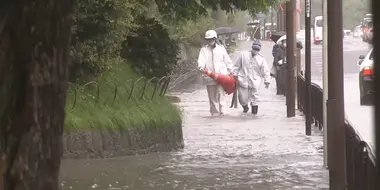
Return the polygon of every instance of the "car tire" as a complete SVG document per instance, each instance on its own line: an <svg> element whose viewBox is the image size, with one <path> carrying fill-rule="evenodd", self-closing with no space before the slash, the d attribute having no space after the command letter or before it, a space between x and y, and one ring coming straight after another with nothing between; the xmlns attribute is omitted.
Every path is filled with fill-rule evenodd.
<svg viewBox="0 0 380 190"><path fill-rule="evenodd" d="M361 96L360 101L360 105L363 106L371 105L372 101L371 102L371 97L368 95L364 95L366 96Z"/></svg>
<svg viewBox="0 0 380 190"><path fill-rule="evenodd" d="M359 83L360 99L360 105L362 106L371 105L372 103L372 99L371 95L365 94L364 95L365 89L364 91L362 84L363 86L361 78L359 76Z"/></svg>
<svg viewBox="0 0 380 190"><path fill-rule="evenodd" d="M360 106L361 106L365 105L366 101L365 103L365 96L363 94L362 78L361 74L360 73L359 76L359 88Z"/></svg>

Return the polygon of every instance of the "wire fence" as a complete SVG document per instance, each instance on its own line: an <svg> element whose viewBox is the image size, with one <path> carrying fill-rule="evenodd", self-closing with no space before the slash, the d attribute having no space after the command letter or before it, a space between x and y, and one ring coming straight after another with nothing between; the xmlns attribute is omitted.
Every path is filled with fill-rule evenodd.
<svg viewBox="0 0 380 190"><path fill-rule="evenodd" d="M195 60L187 60L181 62L174 68L170 75L159 78L155 77L150 78L142 77L135 79L130 79L123 82L111 81L101 83L97 81L91 81L81 85L70 83L68 91L71 96L70 102L68 106L71 110L75 109L80 101L94 101L95 103L110 104L114 104L119 99L128 103L132 100L137 103L141 101L153 101L157 97L165 96L165 94L173 89L181 86L189 77L193 76L199 72L196 66ZM101 97L106 100L101 101Z"/></svg>
<svg viewBox="0 0 380 190"><path fill-rule="evenodd" d="M177 87L181 88L185 88L185 81L189 79L191 77L195 75L199 74L199 70L197 67L197 65L196 60L188 60L181 62L177 67L173 69L172 73L170 76L171 80L168 89L168 91L170 91Z"/></svg>
<svg viewBox="0 0 380 190"><path fill-rule="evenodd" d="M141 77L135 80L131 79L125 81L121 84L129 85L129 92L127 93L127 97L120 97L124 101L128 102L133 99L136 100L152 101L155 97L160 96L164 96L168 90L171 78L170 76L165 76L160 78L154 77L151 78ZM78 103L79 98L84 96L86 97L91 96L95 103L98 103L103 91L107 91L112 89L112 95L110 103L114 103L118 97L120 89L119 87L120 83L109 81L101 84L96 81L91 81L81 85L76 85L72 83L69 83L69 93L73 93L73 98L72 102L71 109L74 109ZM149 95L147 89L151 87L153 83L153 92Z"/></svg>

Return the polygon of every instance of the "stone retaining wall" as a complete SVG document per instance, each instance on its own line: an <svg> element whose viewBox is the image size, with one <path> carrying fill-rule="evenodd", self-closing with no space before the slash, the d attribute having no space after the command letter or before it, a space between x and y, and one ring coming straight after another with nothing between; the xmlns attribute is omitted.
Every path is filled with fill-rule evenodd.
<svg viewBox="0 0 380 190"><path fill-rule="evenodd" d="M63 137L63 158L66 159L95 158L105 158L130 155L138 154L142 154L150 152L166 152L180 149L184 147L182 129L182 124L175 124L165 127L144 127L115 130L99 130L71 132L65 133Z"/></svg>

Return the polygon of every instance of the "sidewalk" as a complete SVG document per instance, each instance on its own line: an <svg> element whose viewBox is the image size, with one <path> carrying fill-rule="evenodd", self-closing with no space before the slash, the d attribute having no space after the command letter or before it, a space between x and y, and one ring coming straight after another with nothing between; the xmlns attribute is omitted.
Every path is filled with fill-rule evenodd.
<svg viewBox="0 0 380 190"><path fill-rule="evenodd" d="M225 96L225 116L210 117L207 94L204 88L191 93L182 95L180 104L184 111L184 129L185 147L183 155L187 155L188 160L182 160L182 163L186 163L187 167L192 166L192 171L203 177L199 179L203 186L214 187L210 189L328 189L328 171L323 166L322 136L314 136L308 137L304 135L304 120L301 115L294 118L286 118L285 97L275 95L274 84L269 89L261 88L261 101L258 115L244 114L241 108L228 108L232 96ZM216 188L212 181L219 181L222 188Z"/></svg>

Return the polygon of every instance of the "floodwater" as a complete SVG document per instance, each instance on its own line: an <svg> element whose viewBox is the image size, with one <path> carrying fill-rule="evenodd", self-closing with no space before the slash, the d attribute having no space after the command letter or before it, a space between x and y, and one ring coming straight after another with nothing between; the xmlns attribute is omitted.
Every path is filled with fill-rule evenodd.
<svg viewBox="0 0 380 190"><path fill-rule="evenodd" d="M305 136L304 118L298 115L293 118L286 118L285 98L275 95L275 84L272 84L269 89L261 89L261 101L258 115L243 114L240 109L228 108L229 96L225 103L224 116L216 117L209 117L209 111L207 93L205 89L197 90L191 93L182 93L180 106L184 109L184 124L183 128L185 147L182 151L167 153L152 153L144 155L122 157L118 158L93 160L64 160L61 166L61 190L79 190L96 189L109 190L113 189L152 190L245 190L253 189L258 190L328 189L328 172L323 166L323 138L320 131L314 127L313 136ZM263 42L262 54L271 56L271 44Z"/></svg>
<svg viewBox="0 0 380 190"><path fill-rule="evenodd" d="M312 137L304 136L304 119L300 116L289 119L285 117L285 107L283 98L274 95L263 98L259 116L253 116L249 114L242 114L240 109L226 109L224 116L213 118L209 116L207 103L205 99L206 91L201 90L182 96L182 106L185 111L185 120L183 129L185 141L185 148L179 152L165 153L154 153L143 155L100 160L65 160L62 165L61 172L62 189L77 189L81 190L90 189L127 189L178 190L197 189L202 190L259 189L328 189L328 172L323 167L323 160L322 137L316 128ZM266 93L275 94L273 90L266 90Z"/></svg>

